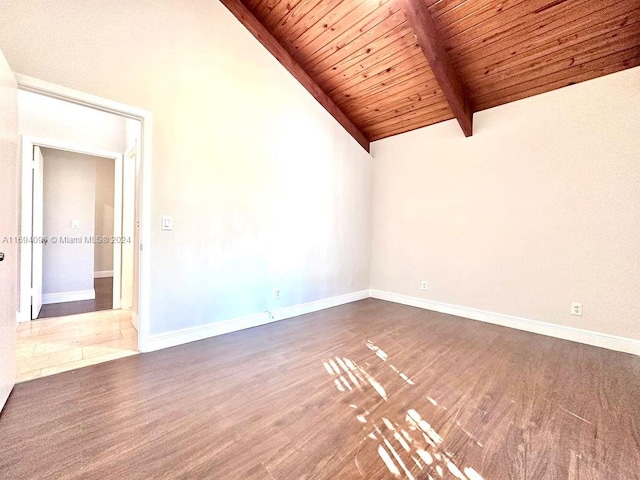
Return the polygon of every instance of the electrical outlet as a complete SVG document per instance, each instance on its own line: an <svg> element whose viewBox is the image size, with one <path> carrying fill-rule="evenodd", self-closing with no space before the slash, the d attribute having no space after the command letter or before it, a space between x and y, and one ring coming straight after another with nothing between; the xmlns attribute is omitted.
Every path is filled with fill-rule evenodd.
<svg viewBox="0 0 640 480"><path fill-rule="evenodd" d="M281 297L281 290L280 288L276 288L275 290L274 288L274 298L276 299L280 299Z"/></svg>
<svg viewBox="0 0 640 480"><path fill-rule="evenodd" d="M582 303L577 303L573 302L575 303L571 303L571 307L570 312L572 315L582 316Z"/></svg>
<svg viewBox="0 0 640 480"><path fill-rule="evenodd" d="M349 285L352 286L354 282L353 279L353 277L349 277Z"/></svg>
<svg viewBox="0 0 640 480"><path fill-rule="evenodd" d="M425 290L426 292L427 288L427 281L422 281L421 284L421 290Z"/></svg>

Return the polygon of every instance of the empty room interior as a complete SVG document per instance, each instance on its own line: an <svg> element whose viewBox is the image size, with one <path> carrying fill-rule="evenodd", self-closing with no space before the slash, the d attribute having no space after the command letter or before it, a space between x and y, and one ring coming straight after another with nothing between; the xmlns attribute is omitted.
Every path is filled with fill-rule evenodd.
<svg viewBox="0 0 640 480"><path fill-rule="evenodd" d="M571 479L640 480L640 5L638 1L534 0L223 0L101 2L96 0L0 0L0 479L391 479L432 480Z"/></svg>

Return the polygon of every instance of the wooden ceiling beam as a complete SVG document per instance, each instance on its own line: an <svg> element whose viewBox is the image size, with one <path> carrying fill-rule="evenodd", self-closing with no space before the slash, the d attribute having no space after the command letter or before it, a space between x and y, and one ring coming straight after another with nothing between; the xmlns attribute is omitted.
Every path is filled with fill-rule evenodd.
<svg viewBox="0 0 640 480"><path fill-rule="evenodd" d="M465 94L463 86L444 47L427 6L423 0L400 0L408 24L413 31L420 46L452 110L466 137L472 136L473 126L473 112L469 98Z"/></svg>
<svg viewBox="0 0 640 480"><path fill-rule="evenodd" d="M249 31L313 96L345 129L366 151L370 152L370 141L349 118L333 101L326 93L306 72L299 64L277 40L247 8L240 0L221 0L221 2Z"/></svg>

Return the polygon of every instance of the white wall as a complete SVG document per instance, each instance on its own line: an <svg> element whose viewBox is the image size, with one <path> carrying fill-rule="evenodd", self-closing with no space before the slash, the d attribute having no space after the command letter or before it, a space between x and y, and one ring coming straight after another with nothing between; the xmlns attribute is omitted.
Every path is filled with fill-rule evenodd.
<svg viewBox="0 0 640 480"><path fill-rule="evenodd" d="M19 121L19 133L45 139L53 139L59 141L88 147L116 152L124 152L126 137L125 119L121 117L30 92L19 90L18 95Z"/></svg>
<svg viewBox="0 0 640 480"><path fill-rule="evenodd" d="M150 110L153 114L153 132L151 272L151 333L160 333L366 289L369 283L371 158L218 1L196 0L189 2L140 0L114 5L99 0L54 2L26 1L0 3L0 46L14 71ZM160 231L160 215L172 215L175 228L170 232ZM272 292L275 287L282 288L282 298L274 301Z"/></svg>
<svg viewBox="0 0 640 480"><path fill-rule="evenodd" d="M94 180L95 186L95 235L99 237L106 237L110 239L114 233L114 169L115 161L112 159L95 157L95 176ZM95 244L94 261L94 268L95 272L107 272L113 270L113 243L99 243Z"/></svg>
<svg viewBox="0 0 640 480"><path fill-rule="evenodd" d="M97 158L53 149L42 148L44 163L44 236L51 240L43 247L43 295L74 292L85 292L94 289L94 243L85 241L85 238L94 236L95 228L96 162ZM79 220L79 228L72 228L72 220ZM79 243L64 242L65 239L80 239Z"/></svg>
<svg viewBox="0 0 640 480"><path fill-rule="evenodd" d="M474 136L466 140L454 120L376 142L372 146L374 161L372 269L371 287L375 289L636 339L640 338L640 134L640 68L636 68L478 113L474 116ZM569 315L570 302L583 302L583 317ZM428 291L420 292L420 280L428 280Z"/></svg>

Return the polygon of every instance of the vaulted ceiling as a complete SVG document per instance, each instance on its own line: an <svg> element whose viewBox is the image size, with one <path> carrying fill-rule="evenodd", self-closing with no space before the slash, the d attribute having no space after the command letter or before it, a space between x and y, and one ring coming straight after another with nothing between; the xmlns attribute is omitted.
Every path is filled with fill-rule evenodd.
<svg viewBox="0 0 640 480"><path fill-rule="evenodd" d="M471 113L639 65L640 65L640 0L598 1L594 0L220 0L367 150L369 142L457 117L465 135L471 135Z"/></svg>

